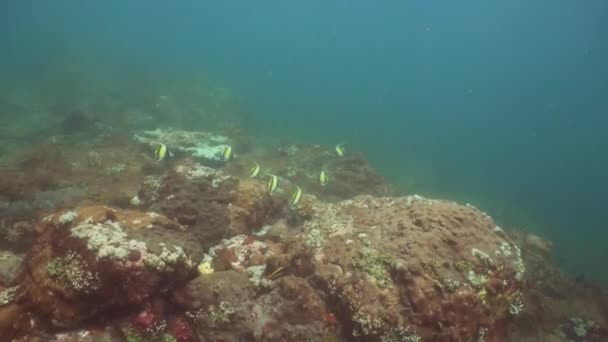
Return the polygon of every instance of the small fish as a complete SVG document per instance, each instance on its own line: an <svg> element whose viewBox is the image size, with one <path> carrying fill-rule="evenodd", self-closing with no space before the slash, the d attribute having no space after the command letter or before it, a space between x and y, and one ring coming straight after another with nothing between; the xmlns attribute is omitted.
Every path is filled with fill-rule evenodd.
<svg viewBox="0 0 608 342"><path fill-rule="evenodd" d="M302 191L300 187L296 185L296 190L293 194L290 202L290 206L293 208L295 208L299 203L302 197Z"/></svg>
<svg viewBox="0 0 608 342"><path fill-rule="evenodd" d="M234 154L231 146L227 146L222 153L222 160L224 161L228 161L234 158Z"/></svg>
<svg viewBox="0 0 608 342"><path fill-rule="evenodd" d="M168 150L166 145L162 143L161 143L155 148L154 153L154 158L158 161L162 161L166 157Z"/></svg>
<svg viewBox="0 0 608 342"><path fill-rule="evenodd" d="M276 175L272 175L271 173L269 181L267 185L267 190L269 194L271 194L277 189L278 185L278 178Z"/></svg>
<svg viewBox="0 0 608 342"><path fill-rule="evenodd" d="M268 279L273 280L277 279L282 273L285 267L286 266L280 266L273 272L269 275L267 277Z"/></svg>
<svg viewBox="0 0 608 342"><path fill-rule="evenodd" d="M254 163L254 166L251 167L249 172L249 176L253 178L257 177L260 171L260 165L258 163Z"/></svg>
<svg viewBox="0 0 608 342"><path fill-rule="evenodd" d="M329 181L329 177L325 171L321 171L319 178L319 179L321 186L326 186Z"/></svg>
<svg viewBox="0 0 608 342"><path fill-rule="evenodd" d="M335 146L335 149L336 153L339 157L343 157L345 152L345 149L339 144Z"/></svg>

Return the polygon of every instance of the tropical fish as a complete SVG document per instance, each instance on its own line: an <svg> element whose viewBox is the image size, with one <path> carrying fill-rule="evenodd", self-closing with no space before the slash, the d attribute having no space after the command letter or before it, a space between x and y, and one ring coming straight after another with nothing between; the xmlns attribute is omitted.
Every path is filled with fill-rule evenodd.
<svg viewBox="0 0 608 342"><path fill-rule="evenodd" d="M296 191L294 191L294 192L291 199L290 204L291 207L294 208L298 205L302 197L302 191L300 187L296 185Z"/></svg>
<svg viewBox="0 0 608 342"><path fill-rule="evenodd" d="M277 279L282 273L285 268L285 266L281 266L277 268L277 269L267 276L268 279L273 280Z"/></svg>
<svg viewBox="0 0 608 342"><path fill-rule="evenodd" d="M251 167L249 172L249 176L253 178L257 177L260 171L260 165L258 163L254 163L254 166Z"/></svg>
<svg viewBox="0 0 608 342"><path fill-rule="evenodd" d="M165 144L161 143L155 148L154 153L154 158L158 161L162 161L166 157L168 150L167 146Z"/></svg>
<svg viewBox="0 0 608 342"><path fill-rule="evenodd" d="M345 152L345 149L339 144L335 146L335 149L336 153L339 157L343 157Z"/></svg>
<svg viewBox="0 0 608 342"><path fill-rule="evenodd" d="M321 171L320 176L319 174L319 179L321 186L326 186L329 181L329 177L325 171Z"/></svg>
<svg viewBox="0 0 608 342"><path fill-rule="evenodd" d="M271 194L277 189L278 185L278 178L276 175L272 175L271 173L269 181L267 185L267 190L269 194Z"/></svg>
<svg viewBox="0 0 608 342"><path fill-rule="evenodd" d="M234 158L234 154L231 146L228 146L223 150L222 155L222 160L224 161L228 161Z"/></svg>

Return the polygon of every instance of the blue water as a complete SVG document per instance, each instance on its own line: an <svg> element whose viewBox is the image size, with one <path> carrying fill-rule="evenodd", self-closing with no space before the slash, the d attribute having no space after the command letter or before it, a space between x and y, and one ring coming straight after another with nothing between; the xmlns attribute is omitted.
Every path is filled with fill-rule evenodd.
<svg viewBox="0 0 608 342"><path fill-rule="evenodd" d="M110 98L119 92L146 93L137 87L120 88L133 80L203 72L220 81L238 96L248 132L264 145L282 140L332 144L343 141L349 149L362 150L387 179L405 192L427 194L475 204L494 216L501 225L525 229L547 237L556 243L556 260L568 270L608 283L608 274L599 266L608 263L608 232L606 202L608 183L608 4L605 0L421 1L194 1L29 1L4 1L0 6L0 70L4 75L0 89L37 82L49 73L49 64L68 66L82 59L103 73L103 87Z"/></svg>

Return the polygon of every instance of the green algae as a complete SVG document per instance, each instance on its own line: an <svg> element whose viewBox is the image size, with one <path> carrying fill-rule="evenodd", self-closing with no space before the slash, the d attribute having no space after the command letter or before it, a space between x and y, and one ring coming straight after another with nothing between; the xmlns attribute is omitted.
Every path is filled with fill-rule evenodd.
<svg viewBox="0 0 608 342"><path fill-rule="evenodd" d="M388 269L393 263L393 258L388 255L380 253L373 249L367 247L362 249L360 258L354 261L354 266L367 274L376 280L377 284L381 287L387 287L392 281Z"/></svg>

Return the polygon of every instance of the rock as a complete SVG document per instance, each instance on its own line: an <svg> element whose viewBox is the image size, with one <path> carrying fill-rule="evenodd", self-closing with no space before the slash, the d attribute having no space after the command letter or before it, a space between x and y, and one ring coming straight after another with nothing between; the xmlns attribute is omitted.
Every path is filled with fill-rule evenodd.
<svg viewBox="0 0 608 342"><path fill-rule="evenodd" d="M35 311L48 318L55 326L70 327L92 317L99 317L111 311L132 308L185 282L190 278L195 264L193 260L200 259L200 248L191 231L159 214L125 210L116 210L103 206L79 207L73 211L56 213L45 218L38 227L39 235L24 265L24 276L20 284Z"/></svg>
<svg viewBox="0 0 608 342"><path fill-rule="evenodd" d="M32 327L30 325L31 319L26 306L18 303L19 299L18 300L20 289L14 287L6 289L0 288L0 334L3 340L11 341L12 338L29 331Z"/></svg>
<svg viewBox="0 0 608 342"><path fill-rule="evenodd" d="M219 338L215 331L234 331L233 339L244 335L259 339L280 340L306 339L319 340L329 337L319 331L329 331L329 335L361 340L467 340L482 336L492 339L502 335L507 322L523 310L521 287L525 269L519 248L502 233L496 231L491 218L473 207L415 196L400 198L379 198L364 196L334 204L315 202L312 206L310 219L280 240L266 238L265 234L254 236L236 236L212 248L204 258L217 270L230 269L247 275L257 296L252 296L243 291L243 296L223 295L220 301L216 296L225 292L212 286L212 278L200 278L176 300L182 305L192 304L200 321L194 325L202 336ZM219 327L208 320L223 302L231 318ZM245 318L244 312L253 312L253 322ZM224 277L227 272L219 272L216 277ZM326 308L329 302L333 310Z"/></svg>
<svg viewBox="0 0 608 342"><path fill-rule="evenodd" d="M191 311L207 308L211 305L217 306L222 302L242 303L253 297L253 291L249 279L245 274L230 270L228 271L215 272L207 275L202 275L192 280L184 287L174 292L173 297L174 303Z"/></svg>
<svg viewBox="0 0 608 342"><path fill-rule="evenodd" d="M0 254L0 284L12 284L16 278L20 267L23 260L23 256L15 254L9 251L2 251Z"/></svg>
<svg viewBox="0 0 608 342"><path fill-rule="evenodd" d="M328 311L324 301L318 292L309 285L305 279L292 276L281 277L278 286L270 292L257 298L254 302L252 308L253 313L250 323L253 337L257 340L268 341L323 341L335 336L334 331L327 324L325 318Z"/></svg>
<svg viewBox="0 0 608 342"><path fill-rule="evenodd" d="M353 336L365 340L390 340L397 336L427 340L470 340L482 334L490 339L501 334L505 323L521 302L521 284L525 269L518 246L494 231L495 224L487 215L472 207L463 206L450 202L427 199L419 196L410 196L403 198L378 198L363 196L336 204L316 204L312 219L304 224L303 242L313 250L314 278L339 307L338 320L352 327Z"/></svg>
<svg viewBox="0 0 608 342"><path fill-rule="evenodd" d="M326 311L323 299L304 279L290 276L279 279L279 284L275 289L258 296L254 296L246 283L248 279L240 277L235 271L219 272L215 279L232 279L238 281L237 285L226 291L224 287L217 287L210 281L197 279L201 284L206 283L211 286L200 287L194 292L205 297L214 304L205 304L199 309L190 313L195 331L201 341L235 340L242 339L258 341L324 341L328 334L324 319ZM200 292L205 288L209 290L213 288L217 297ZM234 291L241 287L245 292Z"/></svg>
<svg viewBox="0 0 608 342"><path fill-rule="evenodd" d="M229 205L233 198L233 192L238 184L238 180L214 169L197 164L190 165L180 165L166 174L162 179L158 192L158 199L149 206L151 210L161 213L187 227L191 230L204 248L209 248L228 236L230 232L228 228L230 224L229 211Z"/></svg>
<svg viewBox="0 0 608 342"><path fill-rule="evenodd" d="M234 193L234 198L229 207L230 231L234 234L249 234L255 229L263 226L277 210L275 204L268 195L264 185L256 181L245 180L238 183L238 187Z"/></svg>
<svg viewBox="0 0 608 342"><path fill-rule="evenodd" d="M507 341L563 341L567 340L576 341L603 341L608 340L608 295L603 288L588 282L583 278L572 278L561 270L544 250L530 246L526 242L528 234L521 231L509 231L509 235L518 243L527 248L522 248L522 256L527 269L524 279L526 286L523 297L524 310L518 315L510 326Z"/></svg>
<svg viewBox="0 0 608 342"><path fill-rule="evenodd" d="M142 207L147 207L154 211L161 213L187 227L195 233L204 248L210 248L231 235L243 233L249 234L264 224L276 210L276 205L266 193L262 184L258 182L246 181L241 182L235 177L230 176L218 170L195 163L185 163L177 166L160 179L153 181L148 180L142 186L138 195Z"/></svg>

